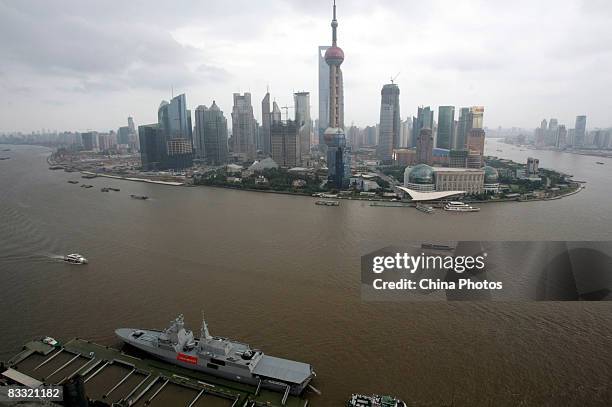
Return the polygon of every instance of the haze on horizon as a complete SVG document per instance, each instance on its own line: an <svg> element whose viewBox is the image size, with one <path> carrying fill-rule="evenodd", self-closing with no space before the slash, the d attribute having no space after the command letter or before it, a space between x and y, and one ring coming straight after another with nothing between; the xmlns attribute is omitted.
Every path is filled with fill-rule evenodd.
<svg viewBox="0 0 612 407"><path fill-rule="evenodd" d="M126 116L133 116L137 125L156 122L159 103L173 94L186 93L189 108L216 102L230 119L233 92L251 91L256 118L261 119L261 100L269 84L272 98L281 106L293 104L293 91L310 91L312 119L318 117L318 75L317 46L331 43L331 0L275 0L219 2L138 0L129 2L62 0L54 1L0 0L0 102L0 132L41 130L90 130L106 131L126 124ZM375 124L379 120L380 88L398 73L402 119L416 114L417 105L431 105L437 112L438 105L485 106L485 127L536 127L543 118L555 118L572 129L576 115L587 114L589 128L611 126L612 100L608 92L612 87L612 1L588 0L491 2L484 0L433 0L429 2L338 0L339 44L344 49L345 122L362 126Z"/></svg>

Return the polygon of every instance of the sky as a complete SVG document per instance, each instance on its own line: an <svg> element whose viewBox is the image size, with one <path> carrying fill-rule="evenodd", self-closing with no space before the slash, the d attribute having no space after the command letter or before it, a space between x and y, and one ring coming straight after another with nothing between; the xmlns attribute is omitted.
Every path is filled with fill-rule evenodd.
<svg viewBox="0 0 612 407"><path fill-rule="evenodd" d="M215 101L230 119L233 92L251 92L256 118L261 118L261 102L267 87L280 106L293 105L293 91L311 91L311 116L318 117L318 46L331 43L331 0L235 0L228 2L205 0L136 0L132 1L62 0L0 0L0 132L41 130L106 131L126 125L128 116L133 116L137 125L156 122L159 102L185 92L189 109ZM485 105L484 126L536 128L542 119L554 117L572 129L576 115L587 114L589 128L612 126L612 2L608 0L384 0L338 0L338 45L344 49L345 124L370 125L379 121L380 88L397 75L402 119L415 115L418 105L437 107Z"/></svg>

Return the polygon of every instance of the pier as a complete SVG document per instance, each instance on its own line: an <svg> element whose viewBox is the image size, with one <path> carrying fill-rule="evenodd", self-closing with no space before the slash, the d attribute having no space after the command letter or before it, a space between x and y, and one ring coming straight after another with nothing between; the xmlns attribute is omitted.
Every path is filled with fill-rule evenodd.
<svg viewBox="0 0 612 407"><path fill-rule="evenodd" d="M89 341L76 338L59 347L54 347L38 341L33 341L26 344L23 350L0 368L0 377L19 384L28 386L51 385L62 385L76 377L82 377L85 394L89 400L116 406L163 406L206 407L305 407L309 401L303 398L270 391L210 376L200 372L186 369L154 359L138 358L113 348L96 344Z"/></svg>

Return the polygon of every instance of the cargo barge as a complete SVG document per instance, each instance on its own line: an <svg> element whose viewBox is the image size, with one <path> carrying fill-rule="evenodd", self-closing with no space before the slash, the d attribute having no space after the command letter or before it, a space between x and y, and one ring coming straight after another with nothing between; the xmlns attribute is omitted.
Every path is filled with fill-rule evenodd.
<svg viewBox="0 0 612 407"><path fill-rule="evenodd" d="M27 343L21 352L5 363L0 363L0 387L4 384L17 384L34 388L45 385L63 385L66 395L69 388L74 389L75 384L84 397L97 405L120 406L173 406L194 407L209 406L232 407L306 407L309 401L304 398L280 393L223 379L153 359L136 357L121 350L96 344L86 340L76 338L56 347L39 340ZM63 405L78 405L69 403Z"/></svg>

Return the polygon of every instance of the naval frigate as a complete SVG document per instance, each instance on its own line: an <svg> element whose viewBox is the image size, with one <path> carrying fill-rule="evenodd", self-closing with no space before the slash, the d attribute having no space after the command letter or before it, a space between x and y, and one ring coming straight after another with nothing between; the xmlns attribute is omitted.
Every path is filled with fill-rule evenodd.
<svg viewBox="0 0 612 407"><path fill-rule="evenodd" d="M142 329L124 328L117 329L115 333L124 342L158 358L185 368L201 371L211 375L276 391L297 395L301 394L315 375L315 373L310 364L290 360L266 355L261 350L251 349L249 345L226 338L210 335L206 321L202 318L200 338L195 338L193 332L185 328L183 315L179 315L175 320L171 321L169 328L163 331Z"/></svg>

